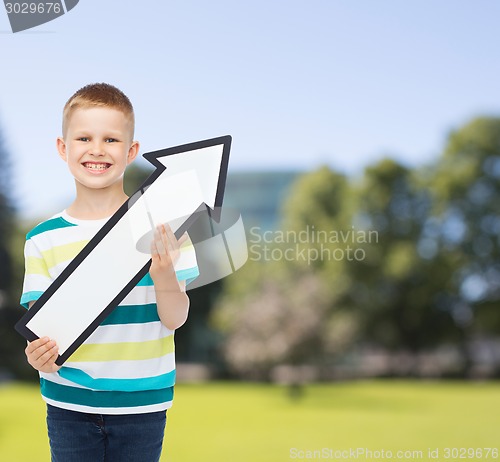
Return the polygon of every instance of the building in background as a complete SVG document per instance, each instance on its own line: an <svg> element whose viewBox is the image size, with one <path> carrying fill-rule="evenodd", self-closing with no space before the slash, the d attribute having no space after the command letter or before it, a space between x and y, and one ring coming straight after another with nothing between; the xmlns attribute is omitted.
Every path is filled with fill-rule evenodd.
<svg viewBox="0 0 500 462"><path fill-rule="evenodd" d="M260 227L262 231L278 229L281 218L280 214L281 208L291 185L301 173L296 171L255 171L253 172L237 172L228 174L224 199L224 207L234 208L241 212L244 224L247 231L252 227Z"/></svg>

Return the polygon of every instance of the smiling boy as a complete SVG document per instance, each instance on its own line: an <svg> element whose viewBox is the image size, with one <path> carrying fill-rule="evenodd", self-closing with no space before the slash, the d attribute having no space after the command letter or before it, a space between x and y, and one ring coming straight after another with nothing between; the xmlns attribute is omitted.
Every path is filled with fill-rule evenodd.
<svg viewBox="0 0 500 462"><path fill-rule="evenodd" d="M42 338L28 344L26 351L28 361L40 374L42 396L47 404L47 422L52 462L90 461L157 461L160 457L166 420L166 411L172 404L175 369L173 334L187 320L189 300L185 292L186 283L199 275L194 250L186 234L177 241L169 226L161 225L156 229L151 248L152 262L149 272L62 367L57 366L57 339ZM21 302L27 309L34 303L87 243L128 198L123 189L123 176L126 168L137 156L140 144L134 139L134 111L129 99L118 89L108 84L92 84L79 89L64 106L62 137L57 138L58 153L66 163L75 181L76 191L75 199L66 209L40 224L28 233L25 248L26 271ZM106 281L98 280L87 290L98 290Z"/></svg>

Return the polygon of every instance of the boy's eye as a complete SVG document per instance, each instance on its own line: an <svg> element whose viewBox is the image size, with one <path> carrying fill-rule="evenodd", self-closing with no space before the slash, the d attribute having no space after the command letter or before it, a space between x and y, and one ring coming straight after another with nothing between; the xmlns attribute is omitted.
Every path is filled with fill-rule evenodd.
<svg viewBox="0 0 500 462"><path fill-rule="evenodd" d="M90 140L88 137L81 137L77 139L80 141L86 142Z"/></svg>
<svg viewBox="0 0 500 462"><path fill-rule="evenodd" d="M113 138L108 138L104 141L107 143L110 143L117 142L117 140Z"/></svg>

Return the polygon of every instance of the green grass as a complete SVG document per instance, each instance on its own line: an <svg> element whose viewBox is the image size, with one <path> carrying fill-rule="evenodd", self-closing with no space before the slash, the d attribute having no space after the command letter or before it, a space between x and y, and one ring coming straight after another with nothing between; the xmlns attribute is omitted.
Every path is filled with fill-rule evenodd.
<svg viewBox="0 0 500 462"><path fill-rule="evenodd" d="M293 460L351 460L355 459L329 457L329 453L297 452L365 448L371 450L393 451L393 460L397 460L397 450L422 451L422 457L404 457L400 460L445 460L445 448L500 448L500 388L498 383L373 381L310 385L300 400L291 400L286 389L278 386L242 383L214 383L195 385L177 385L175 405L168 413L167 431L162 461L273 462ZM45 409L36 386L9 385L0 389L0 460L17 462L30 461L48 461L49 457L45 426ZM439 459L428 458L428 448L439 449ZM483 458L473 457L466 460L496 461L500 456L486 458L483 451ZM359 457L354 460L375 460L375 454L370 458Z"/></svg>

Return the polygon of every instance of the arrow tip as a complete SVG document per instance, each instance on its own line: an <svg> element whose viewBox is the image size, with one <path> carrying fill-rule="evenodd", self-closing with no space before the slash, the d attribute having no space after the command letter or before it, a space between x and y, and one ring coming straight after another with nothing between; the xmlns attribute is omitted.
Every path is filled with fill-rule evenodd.
<svg viewBox="0 0 500 462"><path fill-rule="evenodd" d="M211 216L215 221L220 222L220 209L222 205L228 167L229 155L232 139L231 135L226 135L218 137L195 142L147 153L142 156L158 169L141 187L143 188L147 186L166 170L168 174L175 174L190 170L196 170L203 194L203 199L210 211Z"/></svg>

